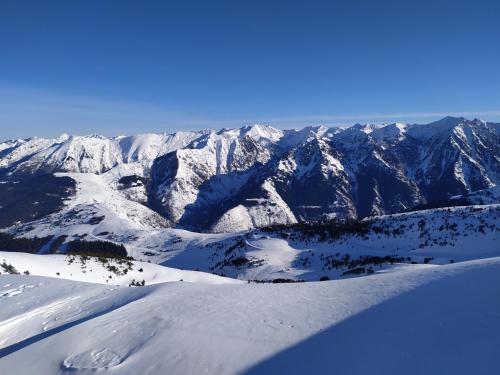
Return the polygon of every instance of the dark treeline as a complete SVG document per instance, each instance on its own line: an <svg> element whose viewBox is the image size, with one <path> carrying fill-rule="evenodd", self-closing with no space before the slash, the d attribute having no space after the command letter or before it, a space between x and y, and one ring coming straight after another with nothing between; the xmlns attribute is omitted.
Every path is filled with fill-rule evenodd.
<svg viewBox="0 0 500 375"><path fill-rule="evenodd" d="M275 278L277 279L263 280L248 280L248 283L264 284L269 283L279 284L282 283L301 283L306 281L301 279L297 280L285 278Z"/></svg>
<svg viewBox="0 0 500 375"><path fill-rule="evenodd" d="M8 180L0 185L0 227L8 227L18 222L26 223L46 216L57 211L61 210L64 205L64 200L71 196L75 193L76 183L74 180L68 177L56 177L52 174L43 174L17 173L15 178L5 177Z"/></svg>
<svg viewBox="0 0 500 375"><path fill-rule="evenodd" d="M127 251L125 246L105 241L88 241L78 240L68 241L65 252L72 255L79 255L114 258L123 258L127 257ZM0 232L0 251L15 252L21 252L35 254L38 252L53 239L53 236L28 238L24 237L15 237L7 233ZM55 238L50 245L48 253L54 253L58 252L67 236L62 236Z"/></svg>
<svg viewBox="0 0 500 375"><path fill-rule="evenodd" d="M348 254L341 255L338 253L334 255L326 255L321 254L320 259L323 263L323 269L327 269L329 270L334 269L351 268L349 269L357 268L363 266L380 266L384 264L407 263L411 262L411 257L394 256L390 255L382 256L375 256L367 255L361 256L357 259L354 259ZM429 258L429 261L433 259L434 258Z"/></svg>
<svg viewBox="0 0 500 375"><path fill-rule="evenodd" d="M66 253L73 255L80 255L100 257L121 258L127 257L127 251L124 245L118 245L110 242L104 241L92 241L78 240L74 240L68 243Z"/></svg>
<svg viewBox="0 0 500 375"><path fill-rule="evenodd" d="M37 253L39 249L48 243L52 238L52 236L27 238L21 237L17 238L9 234L0 232L0 251L14 252Z"/></svg>
<svg viewBox="0 0 500 375"><path fill-rule="evenodd" d="M260 231L272 233L279 233L286 236L285 231L290 230L296 233L300 233L304 238L318 236L320 241L329 240L335 240L346 234L365 235L369 233L371 224L369 221L348 220L346 221L312 222L312 223L303 222L294 224L288 224L274 225L262 228Z"/></svg>

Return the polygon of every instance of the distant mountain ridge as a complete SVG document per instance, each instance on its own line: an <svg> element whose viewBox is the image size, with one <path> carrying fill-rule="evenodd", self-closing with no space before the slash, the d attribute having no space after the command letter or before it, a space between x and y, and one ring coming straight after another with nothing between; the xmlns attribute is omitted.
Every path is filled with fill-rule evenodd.
<svg viewBox="0 0 500 375"><path fill-rule="evenodd" d="M55 139L34 138L0 143L0 191L4 196L0 202L0 211L19 200L29 200L29 190L21 198L6 194L14 188L14 183L29 184L33 177L61 172L96 174L126 199L140 203L159 212L170 226L200 231L227 232L264 226L336 218L352 218L406 211L414 206L446 200L451 197L497 186L500 180L500 124L462 118L448 117L423 126L398 123L383 125L356 125L345 128L309 127L299 130L283 130L263 125L246 126L242 128L115 137L64 135ZM72 188L66 196L61 193L60 200L69 199ZM49 184L45 183L47 194L51 194ZM45 211L31 217L38 218L50 209Z"/></svg>

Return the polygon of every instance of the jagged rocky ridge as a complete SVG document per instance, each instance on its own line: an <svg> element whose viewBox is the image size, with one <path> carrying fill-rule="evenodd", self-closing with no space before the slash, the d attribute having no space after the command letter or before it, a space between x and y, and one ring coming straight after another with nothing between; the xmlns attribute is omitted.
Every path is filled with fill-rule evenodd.
<svg viewBox="0 0 500 375"><path fill-rule="evenodd" d="M97 174L127 200L134 201L153 209L163 216L167 225L201 231L225 232L265 226L337 218L352 218L406 211L413 207L447 200L451 197L497 186L500 179L500 124L449 117L426 125L391 124L387 125L356 125L346 128L309 127L301 130L282 130L260 125L216 131L184 132L109 138L98 136L62 136L57 139L34 138L0 143L0 214L3 228L18 221L27 222L59 210L64 201L74 193L74 186L66 179L63 188L56 189L61 178L50 177L53 173L62 172ZM29 207L45 206L19 218L11 208L20 202ZM46 176L40 191L34 179ZM53 199L47 208L43 195ZM23 196L14 194L22 186Z"/></svg>

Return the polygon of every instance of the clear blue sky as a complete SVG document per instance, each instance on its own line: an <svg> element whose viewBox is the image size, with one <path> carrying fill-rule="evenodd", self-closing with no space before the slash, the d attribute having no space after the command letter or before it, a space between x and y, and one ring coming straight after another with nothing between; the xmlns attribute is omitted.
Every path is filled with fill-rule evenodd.
<svg viewBox="0 0 500 375"><path fill-rule="evenodd" d="M0 5L0 139L35 135L52 136L63 132L78 133L126 134L150 131L168 131L191 128L240 126L256 122L291 128L320 123L329 125L392 121L427 122L450 113L500 121L500 1L354 1L145 1L75 1L37 1L1 0Z"/></svg>

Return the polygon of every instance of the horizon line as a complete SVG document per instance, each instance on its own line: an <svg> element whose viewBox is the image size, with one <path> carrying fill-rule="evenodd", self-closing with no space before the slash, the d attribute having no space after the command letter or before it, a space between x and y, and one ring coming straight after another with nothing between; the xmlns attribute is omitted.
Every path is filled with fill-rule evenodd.
<svg viewBox="0 0 500 375"><path fill-rule="evenodd" d="M125 134L107 135L100 133L92 132L79 134L64 132L55 137L35 135L26 138L22 137L12 138L0 140L0 143L16 140L23 140L36 138L47 139L56 139L66 135L69 137L74 136L82 136L82 137L95 135L107 138L114 138L131 136L145 134L174 134L180 132L195 132L210 131L233 130L240 129L251 126L268 126L276 129L285 130L295 130L299 131L311 127L317 127L324 126L328 128L352 127L358 124L365 125L389 125L395 123L400 123L410 125L424 126L448 117L455 118L463 118L467 120L480 120L489 123L497 123L492 121L488 121L477 117L469 118L466 116L474 116L485 115L500 116L500 111L469 111L465 112L421 112L382 114L374 114L365 116L375 119L377 117L381 119L406 117L425 118L439 117L438 119L427 123L418 123L406 121L385 122L377 123L369 121L361 123L359 121L348 124L334 124L328 125L321 123L306 125L298 128L296 127L285 128L278 126L274 126L269 123L276 122L292 123L309 122L313 122L312 117L301 117L285 119L272 119L267 121L263 121L209 120L205 122L200 122L206 124L211 123L218 124L240 122L245 124L240 126L224 127L220 127L216 128L209 126L196 129L190 129L179 127L179 129L171 131L149 131ZM346 119L350 118L359 120L363 116L349 115L343 116L319 116L314 118L318 121L328 119Z"/></svg>

